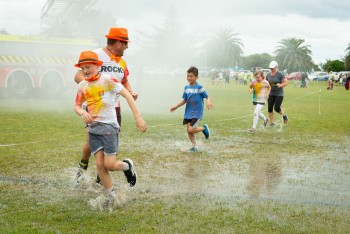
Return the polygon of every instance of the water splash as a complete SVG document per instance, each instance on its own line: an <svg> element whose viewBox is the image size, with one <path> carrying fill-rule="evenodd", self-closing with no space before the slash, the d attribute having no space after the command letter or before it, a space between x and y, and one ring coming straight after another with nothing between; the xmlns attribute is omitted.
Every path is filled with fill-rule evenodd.
<svg viewBox="0 0 350 234"><path fill-rule="evenodd" d="M122 207L126 204L127 197L125 191L121 189L120 188L117 192L116 197L112 199L111 199L103 194L94 199L90 199L89 201L89 205L95 210L106 211L112 212L112 211Z"/></svg>

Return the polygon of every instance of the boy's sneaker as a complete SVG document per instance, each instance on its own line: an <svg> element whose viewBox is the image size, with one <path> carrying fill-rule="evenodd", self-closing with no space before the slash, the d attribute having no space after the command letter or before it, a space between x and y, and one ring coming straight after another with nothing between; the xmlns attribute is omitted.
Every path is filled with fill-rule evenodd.
<svg viewBox="0 0 350 234"><path fill-rule="evenodd" d="M209 125L205 124L202 126L204 127L203 134L204 134L206 139L208 139L210 135L210 131L208 126Z"/></svg>
<svg viewBox="0 0 350 234"><path fill-rule="evenodd" d="M193 146L193 148L192 146L189 150L189 152L193 152L192 153L198 152L198 148Z"/></svg>
<svg viewBox="0 0 350 234"><path fill-rule="evenodd" d="M288 116L285 114L283 117L283 119L284 123L288 123Z"/></svg>
<svg viewBox="0 0 350 234"><path fill-rule="evenodd" d="M105 209L109 209L111 211L113 208L115 201L116 196L115 193L114 194L110 194L106 196L104 202L102 204L102 208Z"/></svg>
<svg viewBox="0 0 350 234"><path fill-rule="evenodd" d="M267 117L265 121L264 119L264 127L266 127L268 122L268 118Z"/></svg>
<svg viewBox="0 0 350 234"><path fill-rule="evenodd" d="M275 123L270 123L269 127L270 126L271 127L275 127Z"/></svg>
<svg viewBox="0 0 350 234"><path fill-rule="evenodd" d="M127 182L129 183L130 187L133 187L136 183L137 175L134 169L133 163L131 159L126 159L122 161L126 163L129 165L129 169L125 171L124 172L126 179L127 177Z"/></svg>
<svg viewBox="0 0 350 234"><path fill-rule="evenodd" d="M253 128L252 128L247 131L250 133L255 133L256 130Z"/></svg>

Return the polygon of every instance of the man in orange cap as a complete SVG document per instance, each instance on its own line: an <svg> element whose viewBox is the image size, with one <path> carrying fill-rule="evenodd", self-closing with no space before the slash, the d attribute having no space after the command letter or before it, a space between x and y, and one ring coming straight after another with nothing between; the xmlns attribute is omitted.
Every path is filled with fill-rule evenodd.
<svg viewBox="0 0 350 234"><path fill-rule="evenodd" d="M118 152L118 135L120 127L116 118L115 105L115 100L117 96L122 95L126 100L135 118L137 129L143 132L147 130L147 125L141 116L140 112L135 104L134 99L128 90L120 84L118 80L112 76L104 73L99 73L99 67L104 63L98 59L97 54L92 51L83 51L80 56L78 63L74 65L80 69L85 78L79 84L75 102L75 112L80 116L87 125L88 135L91 153L95 155L98 174L104 187L104 193L107 198L107 205L112 205L116 194L112 184L112 180L108 171L123 171L131 187L135 185L137 176L133 164L132 160L128 159L122 161L115 159ZM85 101L87 104L87 110L81 107Z"/></svg>
<svg viewBox="0 0 350 234"><path fill-rule="evenodd" d="M121 57L124 55L124 51L128 48L129 37L128 36L128 30L124 28L116 28L113 27L109 29L109 34L105 35L107 39L107 45L103 48L99 48L93 51L98 55L98 59L103 62L99 69L101 73L109 74L118 79L118 80L124 87L132 96L135 101L138 97L138 94L132 90L128 78L129 72L125 60ZM86 140L82 148L82 156L81 160L79 164L79 169L76 178L79 179L83 172L88 169L88 164L91 153L89 144L88 143L88 134ZM120 102L116 100L116 104L115 108L119 126L121 126L121 119ZM85 78L83 72L79 70L75 76L75 82L79 83ZM101 180L97 177L96 181L98 184Z"/></svg>

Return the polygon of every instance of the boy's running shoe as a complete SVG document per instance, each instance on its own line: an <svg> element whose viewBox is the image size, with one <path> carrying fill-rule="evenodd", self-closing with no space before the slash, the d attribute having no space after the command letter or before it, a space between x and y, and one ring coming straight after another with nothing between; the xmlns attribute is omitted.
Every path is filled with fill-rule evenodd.
<svg viewBox="0 0 350 234"><path fill-rule="evenodd" d="M271 127L275 127L275 123L270 123L269 127L270 126Z"/></svg>
<svg viewBox="0 0 350 234"><path fill-rule="evenodd" d="M268 122L268 118L267 117L265 121L264 119L264 127L266 127Z"/></svg>
<svg viewBox="0 0 350 234"><path fill-rule="evenodd" d="M110 194L106 196L104 202L102 204L102 208L105 209L110 209L108 210L112 211L115 201L116 195L114 194L112 195Z"/></svg>
<svg viewBox="0 0 350 234"><path fill-rule="evenodd" d="M203 134L204 134L206 139L208 139L210 135L210 131L208 126L209 125L205 124L202 126L204 127Z"/></svg>
<svg viewBox="0 0 350 234"><path fill-rule="evenodd" d="M285 114L283 117L283 119L284 123L288 123L288 116Z"/></svg>
<svg viewBox="0 0 350 234"><path fill-rule="evenodd" d="M193 152L192 153L198 152L198 148L193 146L193 148L192 146L189 150L189 152Z"/></svg>
<svg viewBox="0 0 350 234"><path fill-rule="evenodd" d="M127 177L127 182L129 183L130 187L133 187L136 183L137 175L134 169L133 163L131 159L126 159L122 161L126 163L129 165L129 169L125 171L124 172L126 179Z"/></svg>

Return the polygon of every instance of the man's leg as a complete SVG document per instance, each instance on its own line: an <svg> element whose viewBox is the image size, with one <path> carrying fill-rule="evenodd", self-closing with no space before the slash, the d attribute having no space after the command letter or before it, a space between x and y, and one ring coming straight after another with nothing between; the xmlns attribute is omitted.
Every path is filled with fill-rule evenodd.
<svg viewBox="0 0 350 234"><path fill-rule="evenodd" d="M78 167L79 169L76 175L76 179L79 179L84 172L85 171L87 170L89 162L89 159L91 155L90 147L89 142L89 135L86 129L86 138L85 142L82 147L82 157L79 163Z"/></svg>

